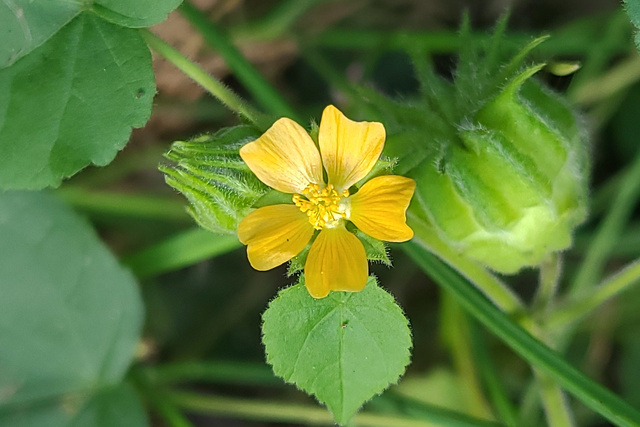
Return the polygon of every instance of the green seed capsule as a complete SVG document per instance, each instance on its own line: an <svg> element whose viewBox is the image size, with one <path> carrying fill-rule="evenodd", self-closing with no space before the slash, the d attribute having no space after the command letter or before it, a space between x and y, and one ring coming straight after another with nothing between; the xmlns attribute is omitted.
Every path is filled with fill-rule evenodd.
<svg viewBox="0 0 640 427"><path fill-rule="evenodd" d="M573 228L585 219L586 213L588 160L585 140L571 111L558 96L528 79L542 67L536 65L518 74L483 104L461 124L455 125L456 141L443 146L442 153L414 169L412 174L418 182L417 194L422 201L420 209L437 231L439 237L460 253L483 263L497 272L513 273L525 266L536 266L549 253L566 249L571 245Z"/></svg>
<svg viewBox="0 0 640 427"><path fill-rule="evenodd" d="M488 43L471 38L468 21L462 23L460 57L452 80L437 75L424 52L413 51L412 56L421 90L419 96L409 101L390 99L371 90L362 89L362 98L369 100L368 111L378 115L367 119L381 120L387 128L386 156L399 158L394 173L412 177L418 186L409 209L409 218L424 222L425 227L416 227L416 238L430 245L435 235L457 253L475 260L500 273L511 274L527 266L538 266L549 254L571 247L573 230L587 217L588 140L580 122L562 97L531 78L545 65L522 66L528 54L548 37L534 39L511 57L505 57L501 38L507 26L504 18Z"/></svg>

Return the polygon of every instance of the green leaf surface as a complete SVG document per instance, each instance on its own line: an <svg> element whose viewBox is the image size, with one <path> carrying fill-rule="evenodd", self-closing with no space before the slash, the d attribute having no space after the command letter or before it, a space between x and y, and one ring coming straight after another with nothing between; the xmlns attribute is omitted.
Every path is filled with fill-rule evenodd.
<svg viewBox="0 0 640 427"><path fill-rule="evenodd" d="M33 189L59 185L62 179L75 173L89 164L106 165L127 142L132 128L144 126L150 115L155 86L149 50L137 31L116 26L87 13L76 18L46 43L10 67L0 70L0 187L7 189Z"/></svg>
<svg viewBox="0 0 640 427"><path fill-rule="evenodd" d="M1 420L10 420L15 426L30 425L54 426L76 418L93 417L92 412L101 413L104 405L110 407L126 393L106 391L120 382L132 359L143 321L143 309L137 285L129 272L121 268L87 223L51 195L25 192L0 193L0 329L0 425L8 425ZM33 422L47 417L51 417L51 422ZM109 425L141 425L131 423Z"/></svg>
<svg viewBox="0 0 640 427"><path fill-rule="evenodd" d="M4 0L0 5L0 65L0 69L9 66L19 59L45 43L74 18L84 11L91 7L96 14L118 25L133 28L140 28L152 26L165 20L170 12L179 6L182 0L139 0L135 1L125 0L82 0L78 1L58 0L35 1L31 0Z"/></svg>
<svg viewBox="0 0 640 427"><path fill-rule="evenodd" d="M364 291L358 293L332 292L328 297L321 299L312 299L302 282L281 291L276 299L271 302L263 317L263 339L266 349L268 362L273 366L274 373L305 391L314 395L329 408L338 423L344 424L353 416L363 403L397 381L404 371L410 359L411 335L407 320L391 295L378 287L374 278L370 278Z"/></svg>
<svg viewBox="0 0 640 427"><path fill-rule="evenodd" d="M640 27L640 0L623 0L625 5L624 9L625 9L631 21L638 30ZM635 40L637 49L640 49L640 34L636 30Z"/></svg>
<svg viewBox="0 0 640 427"><path fill-rule="evenodd" d="M0 406L0 424L4 427L109 427L119 426L134 427L144 427L148 425L147 416L136 393L131 386L124 382L113 387L102 389L92 395L80 393L54 400L23 410L5 411Z"/></svg>
<svg viewBox="0 0 640 427"><path fill-rule="evenodd" d="M0 64L0 69L9 66L45 42L82 11L85 6L82 1L54 0L41 1L25 0L4 0L0 5Z"/></svg>
<svg viewBox="0 0 640 427"><path fill-rule="evenodd" d="M93 5L93 10L102 17L116 24L127 27L134 28L142 28L151 26L159 23L165 20L168 14L179 6L183 0L94 0Z"/></svg>

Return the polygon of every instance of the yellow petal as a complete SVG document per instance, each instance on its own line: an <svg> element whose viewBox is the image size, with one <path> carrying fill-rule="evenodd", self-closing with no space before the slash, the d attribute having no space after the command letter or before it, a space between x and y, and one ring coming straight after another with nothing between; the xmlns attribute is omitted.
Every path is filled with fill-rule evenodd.
<svg viewBox="0 0 640 427"><path fill-rule="evenodd" d="M339 192L348 188L366 176L371 170L381 155L384 146L385 134L384 126L377 122L356 122L349 119L340 112L336 107L329 105L324 109L319 130L319 144L324 166L327 172L329 184L333 184Z"/></svg>
<svg viewBox="0 0 640 427"><path fill-rule="evenodd" d="M288 261L302 251L312 237L314 230L306 215L295 206L283 204L263 207L252 212L241 221L238 228L238 237L242 243L248 245L247 253L250 264L257 270L264 271L278 266Z"/></svg>
<svg viewBox="0 0 640 427"><path fill-rule="evenodd" d="M412 179L400 176L390 175L376 177L368 181L360 188L358 192L349 198L350 204L348 211L348 219L354 223L361 231L377 239L393 242L401 242L409 240L413 237L413 231L406 225L406 212L415 189L415 183Z"/></svg>
<svg viewBox="0 0 640 427"><path fill-rule="evenodd" d="M331 290L336 291L360 291L365 287L368 276L368 267L365 250L360 240L343 226L339 226L335 228L324 228L319 234L310 249L305 266L305 283L310 294L315 298L322 298L327 296Z"/></svg>
<svg viewBox="0 0 640 427"><path fill-rule="evenodd" d="M322 166L319 152L310 136L302 127L292 120L287 118L282 118L277 121L259 138L247 144L240 149L240 155L251 170L263 183L279 191L287 193L299 193L310 183L322 183Z"/></svg>

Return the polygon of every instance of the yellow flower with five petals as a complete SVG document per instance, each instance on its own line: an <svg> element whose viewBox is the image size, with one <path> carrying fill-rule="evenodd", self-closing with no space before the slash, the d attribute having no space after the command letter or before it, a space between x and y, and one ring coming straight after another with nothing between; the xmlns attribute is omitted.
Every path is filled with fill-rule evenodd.
<svg viewBox="0 0 640 427"><path fill-rule="evenodd" d="M386 134L383 124L375 122L356 122L347 118L335 107L331 105L324 109L319 128L318 140L319 150L310 136L300 125L288 118L280 118L259 138L240 148L240 155L249 168L263 183L280 192L292 194L292 204L280 204L258 208L245 217L238 226L239 240L247 246L248 259L254 268L261 271L269 270L290 260L301 252L318 232L310 248L304 268L305 283L310 294L315 298L324 298L331 291L361 291L366 284L368 276L368 262L363 244L346 226L348 220L363 232L376 239L394 242L407 241L413 237L413 231L406 225L406 211L415 189L415 181L406 177L391 175L373 177L357 189L354 185L367 176L378 160L383 150Z"/></svg>

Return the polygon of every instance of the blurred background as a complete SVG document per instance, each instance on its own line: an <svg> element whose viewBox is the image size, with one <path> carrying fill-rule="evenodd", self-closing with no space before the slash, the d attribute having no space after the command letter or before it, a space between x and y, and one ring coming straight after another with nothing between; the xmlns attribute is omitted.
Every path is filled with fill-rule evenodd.
<svg viewBox="0 0 640 427"><path fill-rule="evenodd" d="M638 152L640 129L640 64L632 39L633 29L618 0L493 0L193 0L191 4L230 37L244 55L304 119L318 119L324 106L332 102L348 113L352 100L340 89L340 82L366 84L390 96L408 98L418 89L410 60L399 41L408 39L434 47L434 62L445 77L455 68L457 30L464 10L469 12L474 32L487 32L508 8L511 14L508 36L515 43L544 33L553 35L546 56L556 61L580 61L582 69L566 77L544 72L539 76L577 105L591 136L593 160L591 219L579 229L573 249L564 256L567 277L581 259L599 220L618 190L615 180ZM162 362L214 361L207 382L187 381L184 387L223 396L278 399L284 402L313 404L313 399L275 378L266 362L260 335L261 314L280 288L293 283L284 267L260 274L249 267L243 247L174 271L139 271L147 311L144 343L139 350L139 363L153 366ZM59 191L97 225L102 237L122 260L136 271L142 251L197 225L185 212L186 201L165 183L157 167L171 143L238 123L238 119L171 64L153 56L158 89L151 121L142 129L135 130L132 141L107 168L88 168L73 178ZM486 417L485 402L477 402L466 389L480 386L466 374L466 362L450 350L475 333L487 335L488 348L517 406L532 376L527 364L470 320L396 248L392 247L393 270L376 264L371 269L402 306L412 325L414 344L412 363L400 384L368 404L367 409L394 412L417 410L407 400L447 407L479 417ZM568 359L581 369L640 408L640 352L640 292L630 292L622 299L607 304L582 324L568 351ZM153 28L154 32L245 98L259 105L183 12L173 12L167 21ZM606 268L611 272L640 255L640 213L637 206L630 225ZM189 415L195 426L277 426L285 424L194 414ZM533 296L538 275L534 269L506 279L526 301ZM577 425L604 426L608 424L577 404ZM532 409L532 425L545 425L541 410ZM153 425L162 426L160 418Z"/></svg>

